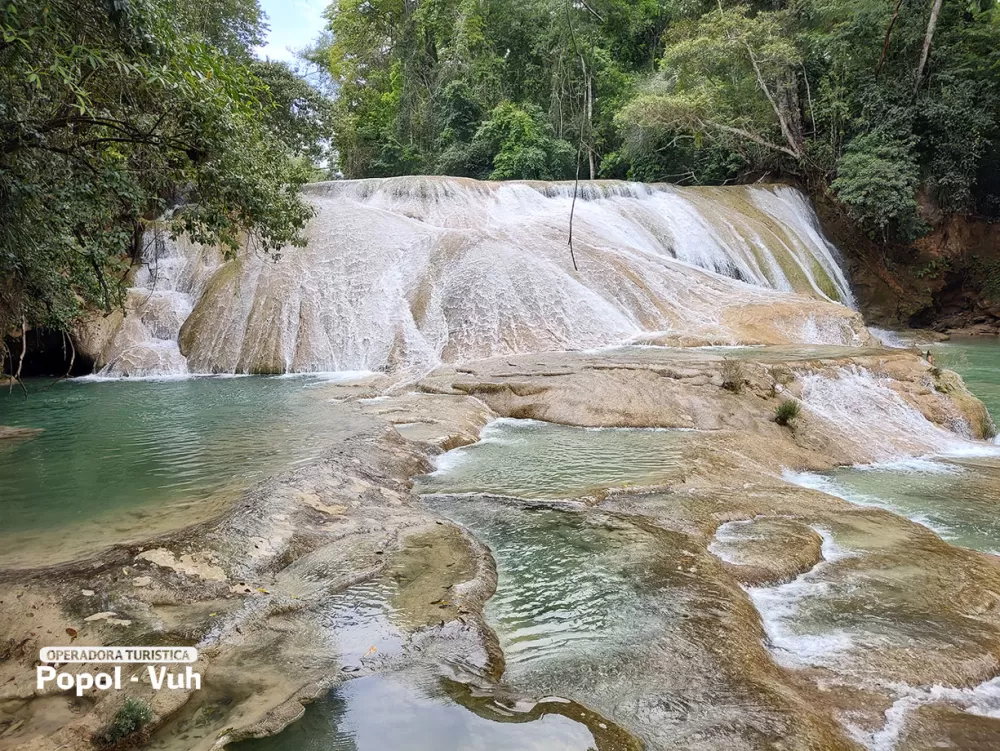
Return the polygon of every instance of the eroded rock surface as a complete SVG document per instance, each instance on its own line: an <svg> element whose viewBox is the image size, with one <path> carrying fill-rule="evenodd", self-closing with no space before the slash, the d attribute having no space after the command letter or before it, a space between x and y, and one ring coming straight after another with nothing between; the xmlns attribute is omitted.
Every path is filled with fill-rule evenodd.
<svg viewBox="0 0 1000 751"><path fill-rule="evenodd" d="M154 747L203 750L278 731L301 715L303 706L340 680L410 670L476 687L475 696L518 696L532 706L554 692L594 713L592 727L616 728L604 747L728 749L853 749L885 729L887 713L902 700L897 686L946 684L970 690L1000 673L1000 566L993 557L951 546L923 527L883 510L863 507L785 482L782 472L877 460L884 449L917 452L936 439L967 441L981 434L985 412L953 373L937 370L911 353L873 349L791 347L726 352L638 348L502 358L437 371L420 381L417 392L372 398L372 390L331 387L343 423L340 437L317 461L257 485L213 521L58 567L0 574L0 749L84 749L118 706L114 695L79 699L35 689L33 666L40 647L64 644L197 644L205 687L200 692L136 690L154 709ZM657 487L608 487L546 507L546 513L573 514L598 527L621 530L624 552L635 546L644 593L672 592L684 605L675 621L616 655L638 671L627 686L597 665L564 671L557 680L505 667L500 642L482 613L497 584L494 558L469 521L451 522L413 496L410 478L430 470L435 454L473 441L493 417L530 418L574 426L683 428L677 471ZM945 699L913 715L927 738L995 738L992 726ZM824 639L828 621L852 638L848 646L827 653L798 650L807 638ZM807 588L794 614L767 610L767 603L789 586ZM801 404L801 413L787 427L774 423L774 408L788 398ZM857 424L882 431L884 439L858 440Z"/></svg>

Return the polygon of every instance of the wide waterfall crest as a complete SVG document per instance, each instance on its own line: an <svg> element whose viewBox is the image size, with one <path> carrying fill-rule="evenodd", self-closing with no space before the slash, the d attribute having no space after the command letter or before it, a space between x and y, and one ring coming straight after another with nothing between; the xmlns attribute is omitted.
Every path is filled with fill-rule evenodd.
<svg viewBox="0 0 1000 751"><path fill-rule="evenodd" d="M137 291L164 298L161 314L132 306L108 353L108 374L358 371L425 371L440 364L522 352L592 348L634 341L675 345L806 342L856 345L869 341L833 247L823 236L807 198L787 185L690 188L606 181L581 184L575 207L573 234L579 272L573 270L566 241L574 184L533 182L492 183L453 178L409 177L322 183L304 189L317 212L307 228L308 247L287 249L276 262L247 248L237 259L213 266L205 262L206 249L179 242L166 256L173 266L192 265L199 272L182 274L183 282L137 277Z"/></svg>

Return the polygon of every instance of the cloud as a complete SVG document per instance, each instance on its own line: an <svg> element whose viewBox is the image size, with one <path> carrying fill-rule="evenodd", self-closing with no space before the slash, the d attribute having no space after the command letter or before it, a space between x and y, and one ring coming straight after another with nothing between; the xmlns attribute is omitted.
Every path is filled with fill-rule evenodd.
<svg viewBox="0 0 1000 751"><path fill-rule="evenodd" d="M325 23L323 14L330 0L262 0L261 5L267 15L270 29L266 43L255 50L258 56L278 60L295 61L295 51L306 47L315 41L323 30Z"/></svg>

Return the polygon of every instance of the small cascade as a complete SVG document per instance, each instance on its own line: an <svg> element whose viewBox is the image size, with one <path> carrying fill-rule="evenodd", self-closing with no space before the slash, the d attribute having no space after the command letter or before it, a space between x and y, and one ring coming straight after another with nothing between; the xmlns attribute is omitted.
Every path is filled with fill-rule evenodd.
<svg viewBox="0 0 1000 751"><path fill-rule="evenodd" d="M106 358L110 375L157 375L175 373L265 373L347 371L424 372L441 364L533 351L583 349L643 340L670 345L815 343L853 345L869 342L834 248L824 237L806 197L785 185L694 188L602 181L581 185L574 208L573 183L521 182L493 183L442 177L404 177L314 184L304 190L316 213L306 230L308 247L287 249L278 261L246 249L235 261L206 263L205 249L183 242L158 245L130 300L131 313ZM567 241L571 208L573 212L573 248L580 269L573 269Z"/></svg>
<svg viewBox="0 0 1000 751"><path fill-rule="evenodd" d="M943 395L937 400L939 408L950 416L949 431L934 423L892 388L894 382L862 368L841 368L836 377L814 374L803 376L802 402L808 411L822 417L827 429L835 433L837 441L847 446L857 446L859 454L871 457L875 462L890 462L928 454L979 455L991 453L990 447L973 441L968 423L951 401Z"/></svg>
<svg viewBox="0 0 1000 751"><path fill-rule="evenodd" d="M166 377L188 374L187 362L179 348L179 333L205 286L222 261L220 254L209 248L199 246L184 239L174 240L163 229L151 229L145 235L143 262L135 274L133 285L127 292L125 315L104 358L106 364L97 375L108 377Z"/></svg>

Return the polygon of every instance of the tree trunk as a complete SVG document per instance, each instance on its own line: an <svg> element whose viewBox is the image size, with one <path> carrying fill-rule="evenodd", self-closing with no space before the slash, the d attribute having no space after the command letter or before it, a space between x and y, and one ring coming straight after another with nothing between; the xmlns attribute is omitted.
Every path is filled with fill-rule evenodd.
<svg viewBox="0 0 1000 751"><path fill-rule="evenodd" d="M587 79L587 114L588 150L590 181L595 180L595 160L593 146L593 85L592 76L588 74Z"/></svg>
<svg viewBox="0 0 1000 751"><path fill-rule="evenodd" d="M942 0L933 0L933 4L923 45L920 61L916 73L915 91L919 88L929 56L934 34L942 4Z"/></svg>

